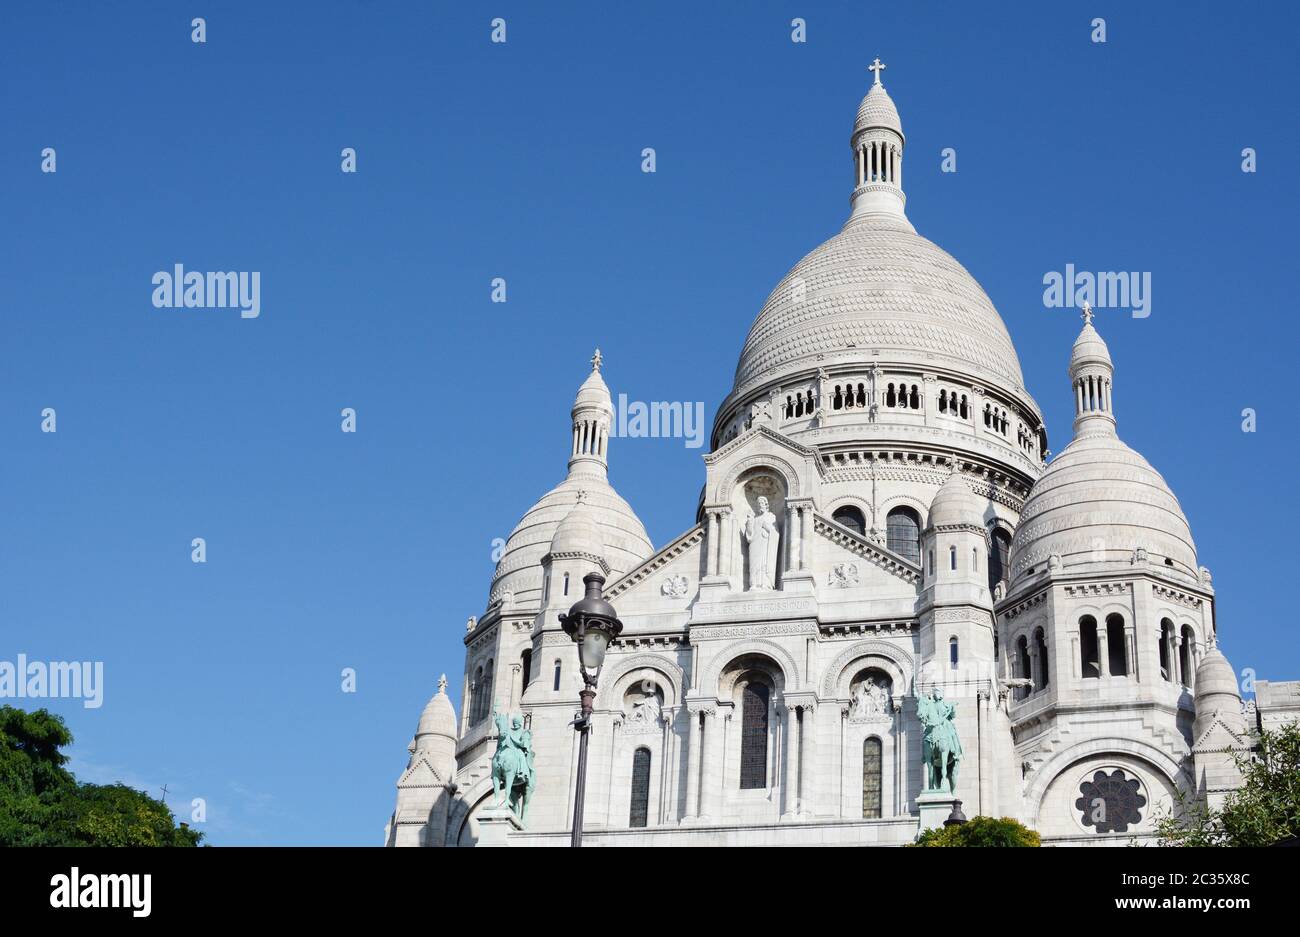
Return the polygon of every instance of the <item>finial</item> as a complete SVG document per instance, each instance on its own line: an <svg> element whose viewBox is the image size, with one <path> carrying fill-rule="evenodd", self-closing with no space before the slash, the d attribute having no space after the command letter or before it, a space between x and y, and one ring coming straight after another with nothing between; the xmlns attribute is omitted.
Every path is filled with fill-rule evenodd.
<svg viewBox="0 0 1300 937"><path fill-rule="evenodd" d="M868 68L868 69L874 73L874 85L881 85L881 79L880 75L881 71L888 67L880 61L880 60L877 56Z"/></svg>
<svg viewBox="0 0 1300 937"><path fill-rule="evenodd" d="M1089 326L1092 324L1093 314L1092 308L1089 303L1085 300L1082 307L1082 317L1085 323L1085 326Z"/></svg>
<svg viewBox="0 0 1300 937"><path fill-rule="evenodd" d="M599 371L603 360L603 357L599 348L597 346L591 359L590 358L594 371Z"/></svg>
<svg viewBox="0 0 1300 937"><path fill-rule="evenodd" d="M438 683L438 692L441 694L445 694L448 683L445 673L440 676Z"/></svg>
<svg viewBox="0 0 1300 937"><path fill-rule="evenodd" d="M957 456L953 452L949 457L949 471L950 475L956 475L959 471L959 464Z"/></svg>

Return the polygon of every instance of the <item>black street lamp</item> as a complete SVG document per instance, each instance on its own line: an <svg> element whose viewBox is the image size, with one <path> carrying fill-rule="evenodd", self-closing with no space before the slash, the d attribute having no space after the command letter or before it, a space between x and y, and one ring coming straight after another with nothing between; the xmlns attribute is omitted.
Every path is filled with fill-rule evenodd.
<svg viewBox="0 0 1300 937"><path fill-rule="evenodd" d="M579 753L571 846L580 847L582 839L588 741L597 682L609 643L621 633L623 626L613 606L603 598L602 591L605 580L601 574L593 572L584 576L585 596L571 606L568 614L560 614L559 619L563 629L577 644L584 687L580 694L582 715L573 722L579 735Z"/></svg>

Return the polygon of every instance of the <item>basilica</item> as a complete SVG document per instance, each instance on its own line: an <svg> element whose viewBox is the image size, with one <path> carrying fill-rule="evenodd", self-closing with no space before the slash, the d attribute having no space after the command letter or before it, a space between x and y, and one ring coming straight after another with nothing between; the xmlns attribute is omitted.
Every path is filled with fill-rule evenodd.
<svg viewBox="0 0 1300 937"><path fill-rule="evenodd" d="M1125 401L1115 362L1088 309L1053 394L1070 395L1075 410L1071 441L1050 461L1043 416L1025 385L1013 340L984 290L952 256L916 232L905 211L902 123L877 65L849 138L855 167L850 213L839 232L802 258L773 289L744 342L731 391L716 410L701 497L687 529L657 548L610 480L613 407L599 352L573 403L567 475L523 514L499 558L483 613L468 621L461 713L456 714L443 680L420 716L384 839L391 846L568 845L578 778L579 651L559 620L583 594L583 577L596 572L624 627L605 657L587 738L584 845L902 845L957 814L1016 817L1053 845L1152 843L1156 820L1195 803L1217 804L1240 780L1232 754L1248 752L1255 728L1300 716L1300 683L1257 683L1256 699L1244 705L1233 669L1218 648L1214 590L1179 502L1158 471L1118 435ZM496 804L492 764L500 735L509 737L533 770L524 810ZM927 712L946 710L961 749L942 785L929 777Z"/></svg>

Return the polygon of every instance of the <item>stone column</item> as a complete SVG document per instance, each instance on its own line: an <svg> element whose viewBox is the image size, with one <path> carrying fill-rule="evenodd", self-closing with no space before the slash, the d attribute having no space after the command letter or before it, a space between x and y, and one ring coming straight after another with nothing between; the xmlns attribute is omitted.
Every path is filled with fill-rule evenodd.
<svg viewBox="0 0 1300 937"><path fill-rule="evenodd" d="M788 703L784 705L785 721L785 731L783 741L784 770L783 787L784 800L783 819L796 817L798 813L798 777L799 727L797 706Z"/></svg>
<svg viewBox="0 0 1300 937"><path fill-rule="evenodd" d="M803 707L803 724L801 734L803 749L801 753L800 794L804 815L811 816L818 814L817 808L820 803L817 764L817 738L814 705L808 704Z"/></svg>
<svg viewBox="0 0 1300 937"><path fill-rule="evenodd" d="M1099 677L1105 678L1110 676L1109 667L1108 636L1105 621L1099 621L1096 626L1096 630L1098 654Z"/></svg>
<svg viewBox="0 0 1300 937"><path fill-rule="evenodd" d="M797 568L797 557L795 544L796 534L796 521L797 513L796 508L787 502L785 514L783 554L785 571L790 572Z"/></svg>
<svg viewBox="0 0 1300 937"><path fill-rule="evenodd" d="M807 545L811 531L811 504L802 504L798 507L799 525L800 530L798 546L799 554L798 568L802 570L807 568L809 561Z"/></svg>
<svg viewBox="0 0 1300 937"><path fill-rule="evenodd" d="M735 514L731 508L723 508L720 512L720 518L719 522L720 536L718 567L718 574L729 579L734 576L734 543L736 538L735 527Z"/></svg>
<svg viewBox="0 0 1300 937"><path fill-rule="evenodd" d="M715 708L707 708L702 710L704 724L701 757L702 772L700 780L700 806L699 815L702 819L717 820L721 817L718 804L721 782L716 762L722 751L719 722Z"/></svg>
<svg viewBox="0 0 1300 937"><path fill-rule="evenodd" d="M904 768L907 758L907 754L902 729L902 697L893 697L890 702L893 715L894 783L893 816L903 815L905 794L904 787Z"/></svg>
<svg viewBox="0 0 1300 937"><path fill-rule="evenodd" d="M699 817L699 796L702 735L700 713L696 710L688 708L688 716L690 720L690 733L688 746L687 789L684 819L693 819Z"/></svg>
<svg viewBox="0 0 1300 937"><path fill-rule="evenodd" d="M706 566L706 576L716 576L718 572L718 559L720 543L719 528L719 517L716 511L707 510L707 529L708 547Z"/></svg>

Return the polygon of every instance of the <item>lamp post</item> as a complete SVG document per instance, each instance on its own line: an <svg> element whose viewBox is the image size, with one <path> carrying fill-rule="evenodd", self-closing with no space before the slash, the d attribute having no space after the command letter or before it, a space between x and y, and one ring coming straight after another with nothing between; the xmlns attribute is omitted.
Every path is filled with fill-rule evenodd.
<svg viewBox="0 0 1300 937"><path fill-rule="evenodd" d="M559 617L562 628L578 646L579 658L584 687L580 693L581 715L573 724L579 735L579 750L571 845L579 848L582 839L587 757L591 718L598 679L609 643L621 633L623 626L613 606L603 598L602 591L605 580L601 574L593 572L584 576L585 596L571 606L568 615L561 613Z"/></svg>

